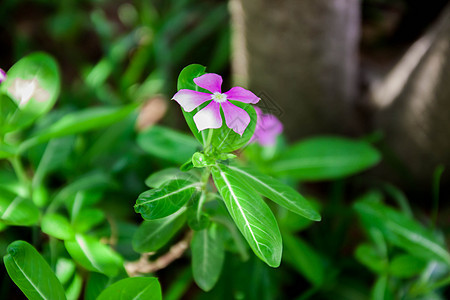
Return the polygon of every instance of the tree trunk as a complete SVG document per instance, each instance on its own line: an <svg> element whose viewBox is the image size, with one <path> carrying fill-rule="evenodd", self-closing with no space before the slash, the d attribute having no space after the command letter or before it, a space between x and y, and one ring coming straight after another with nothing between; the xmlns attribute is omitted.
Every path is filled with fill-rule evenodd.
<svg viewBox="0 0 450 300"><path fill-rule="evenodd" d="M383 130L387 147L392 151L394 159L403 164L405 174L412 174L415 179L424 180L429 185L433 171L439 163L450 167L450 6L446 7L437 23L421 38L412 46L382 82L373 85L372 94L372 99L379 109L375 117L376 127Z"/></svg>
<svg viewBox="0 0 450 300"><path fill-rule="evenodd" d="M348 133L356 128L357 119L352 108L358 89L358 52L360 21L360 0L354 0L231 0L230 4L233 23L233 71L236 83L249 88L262 97L262 109L279 116L285 126L285 131L289 137L295 139L308 135L324 133Z"/></svg>

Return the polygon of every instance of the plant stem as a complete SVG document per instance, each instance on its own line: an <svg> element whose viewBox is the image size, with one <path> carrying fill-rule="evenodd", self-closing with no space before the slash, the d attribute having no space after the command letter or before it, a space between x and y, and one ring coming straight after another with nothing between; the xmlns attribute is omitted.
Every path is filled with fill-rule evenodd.
<svg viewBox="0 0 450 300"><path fill-rule="evenodd" d="M197 210L197 220L200 220L200 217L203 205L206 198L207 185L209 180L210 172L210 168L208 167L206 168L205 168L202 174L201 181L201 194L198 205Z"/></svg>
<svg viewBox="0 0 450 300"><path fill-rule="evenodd" d="M22 184L26 188L27 192L27 196L31 199L32 195L32 189L31 182L27 175L20 159L18 156L15 156L9 159L9 160L14 170L17 177Z"/></svg>
<svg viewBox="0 0 450 300"><path fill-rule="evenodd" d="M205 153L210 152L212 136L213 134L213 129L209 129L208 134L208 136L204 147L204 151Z"/></svg>

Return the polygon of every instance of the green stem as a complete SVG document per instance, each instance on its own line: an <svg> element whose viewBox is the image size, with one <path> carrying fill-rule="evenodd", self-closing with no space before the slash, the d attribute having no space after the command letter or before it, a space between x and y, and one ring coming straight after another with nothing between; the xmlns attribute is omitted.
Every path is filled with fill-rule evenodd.
<svg viewBox="0 0 450 300"><path fill-rule="evenodd" d="M209 129L208 134L208 135L204 148L205 153L210 152L211 146L212 137L213 133L213 129Z"/></svg>
<svg viewBox="0 0 450 300"><path fill-rule="evenodd" d="M30 180L26 174L25 170L19 157L15 156L9 159L9 160L15 172L17 177L22 184L22 185L26 187L28 196L31 200L32 192L31 182Z"/></svg>
<svg viewBox="0 0 450 300"><path fill-rule="evenodd" d="M431 215L432 227L435 228L438 216L439 208L439 199L440 181L442 174L444 171L444 166L440 165L436 168L436 169L433 175L433 196L432 213Z"/></svg>
<svg viewBox="0 0 450 300"><path fill-rule="evenodd" d="M207 186L209 179L210 174L210 170L207 166L207 168L205 168L202 174L201 181L201 194L198 205L197 210L197 220L200 220L200 217L203 206L206 198Z"/></svg>
<svg viewBox="0 0 450 300"><path fill-rule="evenodd" d="M450 285L450 276L448 276L428 286L422 286L413 290L411 290L410 295L414 297L428 294L433 291L440 288Z"/></svg>
<svg viewBox="0 0 450 300"><path fill-rule="evenodd" d="M57 259L58 257L57 250L57 246L58 240L50 236L49 239L50 257L51 266L53 270L56 270Z"/></svg>

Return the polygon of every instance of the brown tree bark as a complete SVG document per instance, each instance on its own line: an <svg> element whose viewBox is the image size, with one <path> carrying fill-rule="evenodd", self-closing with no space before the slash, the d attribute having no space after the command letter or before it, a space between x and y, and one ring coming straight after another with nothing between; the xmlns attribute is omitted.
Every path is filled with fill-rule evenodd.
<svg viewBox="0 0 450 300"><path fill-rule="evenodd" d="M414 178L429 184L433 171L439 163L450 167L450 6L447 6L435 25L408 50L403 57L382 81L373 85L372 92L372 100L378 108L375 117L375 128L381 128L385 135L385 143L392 152L394 158L404 166L404 174L412 174Z"/></svg>
<svg viewBox="0 0 450 300"><path fill-rule="evenodd" d="M358 54L360 19L360 0L231 0L230 4L233 24L233 71L236 83L249 88L262 96L262 106L280 118L285 126L285 131L289 137L295 139L308 135L323 133L348 133L356 128L356 118L351 104L357 96L358 86Z"/></svg>

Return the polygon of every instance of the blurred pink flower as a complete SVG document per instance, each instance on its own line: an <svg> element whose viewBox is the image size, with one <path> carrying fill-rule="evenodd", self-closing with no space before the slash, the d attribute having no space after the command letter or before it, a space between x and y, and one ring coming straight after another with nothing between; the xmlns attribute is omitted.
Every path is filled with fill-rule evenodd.
<svg viewBox="0 0 450 300"><path fill-rule="evenodd" d="M27 80L19 78L15 78L11 84L8 90L15 98L19 100L19 107L24 107L32 98L39 102L43 102L48 100L50 96L47 90L43 89L36 78L31 79Z"/></svg>
<svg viewBox="0 0 450 300"><path fill-rule="evenodd" d="M256 127L255 132L250 142L256 142L263 146L271 146L275 144L277 136L282 133L283 129L282 123L274 116L270 114L264 114L260 108L255 107L257 114L257 123Z"/></svg>
<svg viewBox="0 0 450 300"><path fill-rule="evenodd" d="M4 81L5 79L6 81L6 74L4 70L0 68L0 83Z"/></svg>
<svg viewBox="0 0 450 300"><path fill-rule="evenodd" d="M245 110L233 104L229 100L255 104L261 99L251 92L241 87L234 87L224 93L221 92L221 86L223 81L221 76L213 73L208 73L194 79L194 83L198 86L211 92L212 94L185 89L181 89L173 96L173 100L177 101L185 111L190 112L205 102L209 101L211 102L193 116L194 121L199 131L210 128L219 128L222 126L221 107L225 118L226 125L238 134L242 135L250 122L250 117Z"/></svg>

